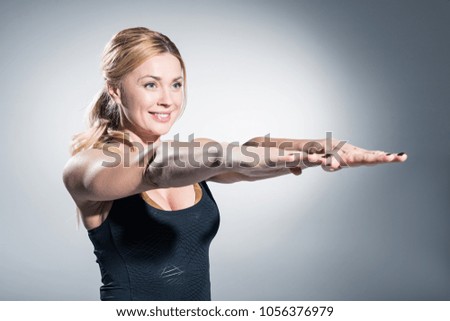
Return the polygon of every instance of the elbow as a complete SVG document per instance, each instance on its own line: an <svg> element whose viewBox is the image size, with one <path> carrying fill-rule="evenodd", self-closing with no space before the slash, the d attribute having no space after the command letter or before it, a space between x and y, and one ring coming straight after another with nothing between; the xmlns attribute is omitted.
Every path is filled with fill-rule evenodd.
<svg viewBox="0 0 450 321"><path fill-rule="evenodd" d="M172 157L162 154L157 153L152 159L150 159L143 173L143 180L150 189L177 187L176 186L179 179L179 172L176 161L174 164Z"/></svg>
<svg viewBox="0 0 450 321"><path fill-rule="evenodd" d="M146 161L146 165L142 173L142 181L150 188L154 189L163 187L164 184L160 184L163 181L161 177L164 175L164 163L167 161L164 156L165 153L161 152L161 147L154 149L149 153L145 156L149 157Z"/></svg>
<svg viewBox="0 0 450 321"><path fill-rule="evenodd" d="M152 189L163 188L165 187L164 180L162 177L163 175L163 171L159 168L151 166L148 166L146 170L144 171L143 180L148 187Z"/></svg>
<svg viewBox="0 0 450 321"><path fill-rule="evenodd" d="M144 171L143 172L143 176L142 180L144 181L146 185L153 189L162 188L164 187L164 178L162 177L166 176L166 174L161 162L156 162L154 157L150 159L146 166Z"/></svg>

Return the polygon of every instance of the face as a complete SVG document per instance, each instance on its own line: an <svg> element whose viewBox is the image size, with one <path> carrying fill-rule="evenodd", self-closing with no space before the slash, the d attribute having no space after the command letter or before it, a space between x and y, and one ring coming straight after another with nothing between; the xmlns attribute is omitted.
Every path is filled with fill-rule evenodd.
<svg viewBox="0 0 450 321"><path fill-rule="evenodd" d="M159 139L159 136L166 134L170 129L181 111L184 95L182 69L179 60L171 54L165 53L150 58L123 78L120 89L110 90L114 99L122 105L123 127L138 135L141 139L146 141Z"/></svg>

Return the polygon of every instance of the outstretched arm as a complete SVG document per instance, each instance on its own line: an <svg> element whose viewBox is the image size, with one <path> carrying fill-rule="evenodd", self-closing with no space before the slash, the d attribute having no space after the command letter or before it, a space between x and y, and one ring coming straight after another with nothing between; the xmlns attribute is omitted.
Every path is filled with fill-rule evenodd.
<svg viewBox="0 0 450 321"><path fill-rule="evenodd" d="M324 170L334 171L343 167L348 167L406 161L407 156L403 153L389 154L379 151L370 151L336 140L331 141L330 146L323 140L313 140L271 139L270 146L264 146L262 138L255 138L240 146L227 143L221 143L208 139L197 139L192 142L165 142L151 145L133 151L122 145L113 152L107 148L102 150L91 149L77 154L67 164L64 171L64 183L76 201L103 201L116 199L152 189L185 186L204 180L208 180L223 183L231 183L241 181L253 181L285 175L291 173L298 175L306 168L321 165Z"/></svg>

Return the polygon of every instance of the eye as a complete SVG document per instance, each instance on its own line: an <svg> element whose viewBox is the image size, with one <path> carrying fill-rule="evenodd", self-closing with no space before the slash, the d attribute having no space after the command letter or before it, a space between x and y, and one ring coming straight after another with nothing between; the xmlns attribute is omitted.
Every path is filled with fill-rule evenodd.
<svg viewBox="0 0 450 321"><path fill-rule="evenodd" d="M149 88L151 89L156 88L156 83L152 82L148 83L144 85L145 88Z"/></svg>
<svg viewBox="0 0 450 321"><path fill-rule="evenodd" d="M173 84L173 87L176 89L178 89L182 87L182 83L181 82L177 82Z"/></svg>

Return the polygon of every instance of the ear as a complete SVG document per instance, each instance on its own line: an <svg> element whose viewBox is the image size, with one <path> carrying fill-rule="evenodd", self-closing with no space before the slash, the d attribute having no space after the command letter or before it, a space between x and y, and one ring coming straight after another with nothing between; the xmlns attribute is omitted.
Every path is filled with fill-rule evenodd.
<svg viewBox="0 0 450 321"><path fill-rule="evenodd" d="M121 105L122 105L121 96L121 92L119 87L117 86L115 86L108 82L107 84L107 88L110 95L112 97L116 104Z"/></svg>

